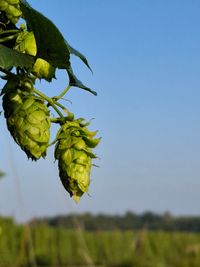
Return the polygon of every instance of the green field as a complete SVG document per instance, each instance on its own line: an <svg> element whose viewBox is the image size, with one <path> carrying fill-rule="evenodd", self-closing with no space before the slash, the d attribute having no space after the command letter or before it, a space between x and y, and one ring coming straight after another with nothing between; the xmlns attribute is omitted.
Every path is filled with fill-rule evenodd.
<svg viewBox="0 0 200 267"><path fill-rule="evenodd" d="M15 225L11 219L4 220L0 220L0 267L29 266L52 266L56 267L67 266L92 266L125 267L200 267L200 234L194 233L186 233L155 231L157 232L143 230L137 231L97 231L93 232L85 231L77 227L73 230L66 229L62 227L52 227L45 225L33 226Z"/></svg>

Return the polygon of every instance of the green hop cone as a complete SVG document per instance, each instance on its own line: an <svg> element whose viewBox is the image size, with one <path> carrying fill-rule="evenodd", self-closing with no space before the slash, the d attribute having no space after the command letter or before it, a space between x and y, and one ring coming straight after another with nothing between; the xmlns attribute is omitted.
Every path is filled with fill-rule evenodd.
<svg viewBox="0 0 200 267"><path fill-rule="evenodd" d="M26 92L23 87L17 88L14 81L9 81L6 85L3 90L4 95L3 98L3 102L4 114L7 122L7 126L12 136L16 142L26 154L30 158L33 160L37 160L41 157L45 157L47 148L49 143L50 135L50 123L49 112L47 107L43 101L30 92L29 86ZM13 91L11 89L13 85Z"/></svg>
<svg viewBox="0 0 200 267"><path fill-rule="evenodd" d="M18 36L16 42L15 49L20 52L23 53L30 54L28 55L36 56L37 54L37 48L35 38L33 32L30 32L26 30L23 30ZM38 78L41 79L43 78L47 80L47 81L51 81L53 77L54 79L55 77L55 68L50 64L46 61L40 58L37 58L35 63L33 67L31 72Z"/></svg>
<svg viewBox="0 0 200 267"><path fill-rule="evenodd" d="M43 78L50 82L53 79L51 78L55 78L55 68L46 61L44 59L38 58L35 63L32 70L33 76L34 74L37 78L41 79Z"/></svg>
<svg viewBox="0 0 200 267"><path fill-rule="evenodd" d="M92 159L97 157L92 153L91 149L97 146L101 138L94 138L96 132L91 132L85 127L89 124L84 124L82 119L78 119L73 121L67 122L62 126L57 135L57 143L55 149L55 157L58 161L59 171L60 178L64 187L74 199L77 203L79 201L81 196L86 192L88 192L90 181L90 174L92 163Z"/></svg>
<svg viewBox="0 0 200 267"><path fill-rule="evenodd" d="M4 11L8 19L14 24L16 24L18 21L22 14L21 10L20 9L20 1L18 0L0 0L0 11Z"/></svg>

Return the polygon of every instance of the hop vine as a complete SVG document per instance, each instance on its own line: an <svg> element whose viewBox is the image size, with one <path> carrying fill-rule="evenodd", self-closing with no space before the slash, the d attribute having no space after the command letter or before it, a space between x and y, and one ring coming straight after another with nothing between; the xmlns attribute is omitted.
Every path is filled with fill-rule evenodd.
<svg viewBox="0 0 200 267"><path fill-rule="evenodd" d="M71 65L70 59L71 53L76 56L91 70L88 62L85 56L77 50L72 48L55 25L47 18L42 14L30 6L26 0L0 0L0 70L2 73L1 79L5 80L5 84L1 91L2 101L2 105L8 129L13 139L26 154L28 158L36 161L46 157L49 146L55 145L55 158L58 162L59 175L64 188L77 203L81 196L88 191L90 183L90 176L93 159L97 158L92 150L99 144L101 138L96 138L97 131L92 132L86 128L90 125L82 118L75 118L75 115L65 106L61 104L60 99L73 87L79 88L87 91L95 95L97 94L88 87L83 84L75 75ZM46 95L35 87L37 80L45 80L51 83L55 76L57 69L65 69L68 76L68 83L65 90L61 91L58 96L50 97ZM51 127L52 123L56 123L59 127L57 135L53 143L50 139ZM50 115L50 108L56 112L57 116L52 118Z"/></svg>

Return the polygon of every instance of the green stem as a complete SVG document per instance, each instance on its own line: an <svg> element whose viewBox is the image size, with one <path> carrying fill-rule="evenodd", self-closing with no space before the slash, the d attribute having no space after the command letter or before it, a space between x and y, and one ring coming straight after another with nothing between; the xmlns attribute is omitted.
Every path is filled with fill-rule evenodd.
<svg viewBox="0 0 200 267"><path fill-rule="evenodd" d="M61 108L62 110L63 108L63 111L67 113L68 117L69 117L68 120L73 120L74 116L74 114L69 111L66 107L59 103L60 102L55 101L54 104Z"/></svg>
<svg viewBox="0 0 200 267"><path fill-rule="evenodd" d="M63 115L60 111L56 106L53 100L41 92L35 88L34 88L33 92L34 92L39 96L41 97L45 100L51 105L61 118L65 118L64 117Z"/></svg>
<svg viewBox="0 0 200 267"><path fill-rule="evenodd" d="M50 119L52 123L60 123L58 124L65 122L66 121L66 117L62 118L52 118Z"/></svg>
<svg viewBox="0 0 200 267"><path fill-rule="evenodd" d="M63 91L60 95L54 97L54 99L58 100L62 98L68 91L70 89L71 85L68 85Z"/></svg>
<svg viewBox="0 0 200 267"><path fill-rule="evenodd" d="M11 30L6 30L0 33L0 36L6 34L12 34L10 33L14 34L12 33L17 33L20 31L18 30L15 29Z"/></svg>
<svg viewBox="0 0 200 267"><path fill-rule="evenodd" d="M11 35L3 38L0 38L0 43L6 42L16 38L18 35L19 34L13 34L15 35Z"/></svg>

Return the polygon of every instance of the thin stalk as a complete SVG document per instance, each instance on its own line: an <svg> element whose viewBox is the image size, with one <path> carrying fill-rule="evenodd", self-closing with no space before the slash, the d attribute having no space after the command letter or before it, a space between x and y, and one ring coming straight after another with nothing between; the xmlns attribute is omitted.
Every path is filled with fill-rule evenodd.
<svg viewBox="0 0 200 267"><path fill-rule="evenodd" d="M49 103L52 107L58 114L61 118L64 118L63 114L62 114L58 108L56 106L53 100L41 92L35 88L34 88L33 92L34 92L39 96L41 97Z"/></svg>
<svg viewBox="0 0 200 267"><path fill-rule="evenodd" d="M54 123L60 123L58 124L65 122L66 120L66 118L50 118L51 122Z"/></svg>
<svg viewBox="0 0 200 267"><path fill-rule="evenodd" d="M18 35L19 34L15 34L13 35L1 38L0 39L0 43L6 42L16 38Z"/></svg>
<svg viewBox="0 0 200 267"><path fill-rule="evenodd" d="M63 91L60 95L54 97L54 99L58 100L62 98L68 91L70 89L71 85L68 85Z"/></svg>
<svg viewBox="0 0 200 267"><path fill-rule="evenodd" d="M13 33L17 33L20 31L15 29L14 29L12 30L6 30L0 33L0 36L6 34Z"/></svg>
<svg viewBox="0 0 200 267"><path fill-rule="evenodd" d="M59 103L60 102L55 101L54 104L61 108L62 110L63 108L63 111L67 113L69 117L73 119L74 115L74 114L69 111L66 107Z"/></svg>

